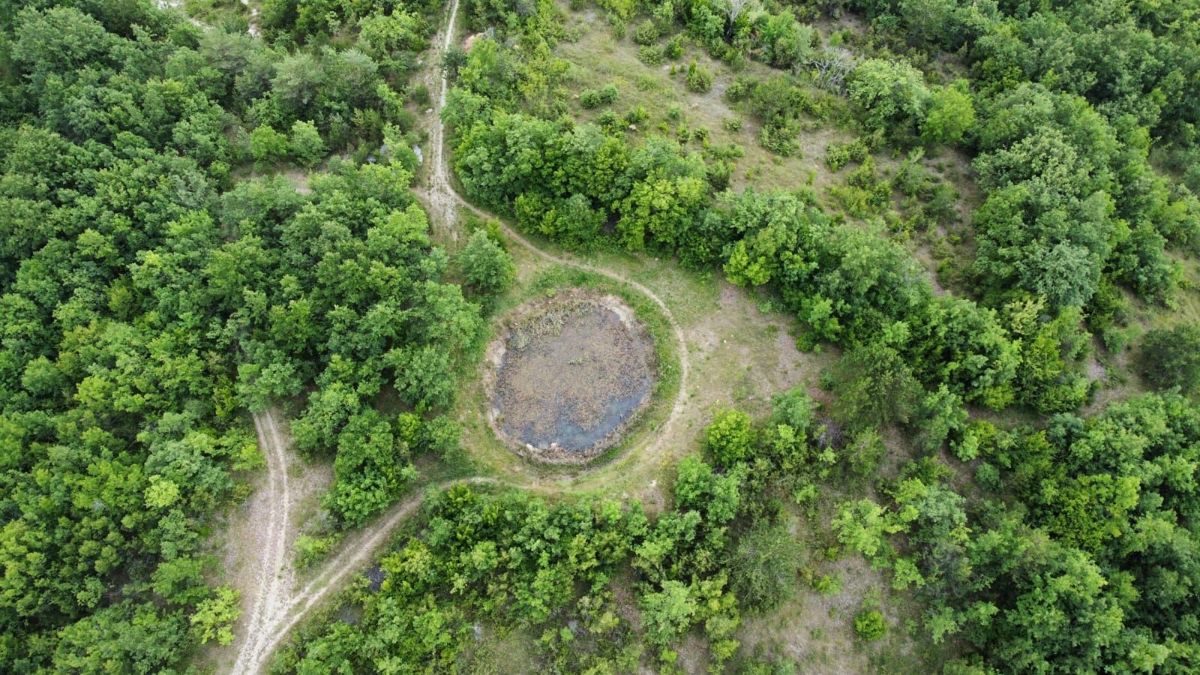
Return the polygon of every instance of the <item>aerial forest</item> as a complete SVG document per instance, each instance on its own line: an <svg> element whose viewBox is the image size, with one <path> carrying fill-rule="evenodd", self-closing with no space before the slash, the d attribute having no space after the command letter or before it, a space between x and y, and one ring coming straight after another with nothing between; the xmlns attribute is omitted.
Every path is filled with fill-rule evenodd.
<svg viewBox="0 0 1200 675"><path fill-rule="evenodd" d="M806 673L1191 673L1200 671L1200 1L644 0L0 0L0 673ZM529 380L513 379L519 355L530 359Z"/></svg>

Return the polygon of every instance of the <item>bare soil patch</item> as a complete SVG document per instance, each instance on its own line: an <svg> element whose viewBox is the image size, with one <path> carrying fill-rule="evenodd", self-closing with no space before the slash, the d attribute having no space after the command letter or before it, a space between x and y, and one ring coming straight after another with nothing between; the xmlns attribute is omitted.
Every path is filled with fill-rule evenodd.
<svg viewBox="0 0 1200 675"><path fill-rule="evenodd" d="M653 340L629 307L616 296L573 288L527 304L515 310L487 351L490 367L485 381L490 407L489 422L495 432L521 455L543 462L570 464L585 463L616 443L649 402L655 381L656 367Z"/></svg>

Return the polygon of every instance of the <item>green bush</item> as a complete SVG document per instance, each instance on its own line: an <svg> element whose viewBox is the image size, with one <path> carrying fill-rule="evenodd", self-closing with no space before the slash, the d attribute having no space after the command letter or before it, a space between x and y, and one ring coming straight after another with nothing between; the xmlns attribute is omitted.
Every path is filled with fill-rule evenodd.
<svg viewBox="0 0 1200 675"><path fill-rule="evenodd" d="M1178 387L1184 393L1190 395L1200 392L1200 324L1183 324L1172 328L1151 330L1144 337L1137 357L1140 374L1155 388L1162 390Z"/></svg>
<svg viewBox="0 0 1200 675"><path fill-rule="evenodd" d="M886 633L886 622L882 613L878 610L868 610L859 613L854 620L854 628L857 636L865 641L874 641L882 638Z"/></svg>
<svg viewBox="0 0 1200 675"><path fill-rule="evenodd" d="M732 588L742 602L749 608L761 611L769 610L787 599L794 592L802 554L801 546L784 526L760 523L742 536L727 565L730 572Z"/></svg>
<svg viewBox="0 0 1200 675"><path fill-rule="evenodd" d="M657 25L651 20L647 19L637 26L632 37L633 42L639 45L649 45L654 43L660 36L660 32Z"/></svg>
<svg viewBox="0 0 1200 675"><path fill-rule="evenodd" d="M253 130L250 135L250 145L251 155L257 164L264 166L280 161L285 158L288 153L289 146L287 137L267 125L261 125Z"/></svg>
<svg viewBox="0 0 1200 675"><path fill-rule="evenodd" d="M921 125L921 137L927 143L940 143L951 144L959 142L965 134L975 123L976 116L972 98L965 81L960 80L951 86L935 89L930 97L929 109Z"/></svg>
<svg viewBox="0 0 1200 675"><path fill-rule="evenodd" d="M333 546L337 544L340 539L337 535L329 535L321 537L303 535L298 536L295 543L297 558L297 565L302 569L309 567L314 563L324 558L331 551Z"/></svg>
<svg viewBox="0 0 1200 675"><path fill-rule="evenodd" d="M428 87L424 84L418 84L410 90L409 95L410 99L418 105L421 106L426 106L430 104L431 100L431 96Z"/></svg>
<svg viewBox="0 0 1200 675"><path fill-rule="evenodd" d="M609 83L597 89L592 89L584 90L580 95L580 103L586 109L593 109L605 105L609 105L613 103L618 99L619 93L617 87L613 84Z"/></svg>
<svg viewBox="0 0 1200 675"><path fill-rule="evenodd" d="M849 143L832 143L827 147L825 161L828 168L833 171L838 171L851 162L862 162L868 157L868 149L865 143L859 137Z"/></svg>
<svg viewBox="0 0 1200 675"><path fill-rule="evenodd" d="M736 76L725 90L724 97L730 102L734 103L749 99L754 93L758 82L755 78L748 76Z"/></svg>
<svg viewBox="0 0 1200 675"><path fill-rule="evenodd" d="M729 467L748 458L754 442L754 432L749 415L739 410L728 410L718 414L705 431L705 445L719 467Z"/></svg>
<svg viewBox="0 0 1200 675"><path fill-rule="evenodd" d="M302 166L309 167L316 166L326 154L326 147L314 123L303 121L296 121L291 128L290 143L291 153Z"/></svg>
<svg viewBox="0 0 1200 675"><path fill-rule="evenodd" d="M759 131L759 142L761 146L779 156L786 157L794 155L799 149L796 130L789 125L783 124L766 124Z"/></svg>
<svg viewBox="0 0 1200 675"><path fill-rule="evenodd" d="M459 263L468 289L479 296L490 299L508 289L515 278L515 268L511 256L484 230L475 230L464 249L459 253Z"/></svg>
<svg viewBox="0 0 1200 675"><path fill-rule="evenodd" d="M199 603L189 619L194 633L201 645L213 640L223 647L233 642L233 625L240 615L239 594L237 590L227 587L217 588L214 596Z"/></svg>
<svg viewBox="0 0 1200 675"><path fill-rule="evenodd" d="M845 465L853 475L863 478L873 475L878 469L887 449L881 436L875 428L868 428L855 433L842 452L846 461Z"/></svg>
<svg viewBox="0 0 1200 675"><path fill-rule="evenodd" d="M683 37L680 35L675 35L668 41L664 47L664 55L671 60L676 60L683 56Z"/></svg>
<svg viewBox="0 0 1200 675"><path fill-rule="evenodd" d="M639 48L638 53L638 59L648 66L656 66L662 64L665 59L665 55L663 47L658 45L647 45Z"/></svg>
<svg viewBox="0 0 1200 675"><path fill-rule="evenodd" d="M693 92L700 93L708 92L712 88L714 77L711 71L693 61L688 66L686 74L686 84L688 89Z"/></svg>

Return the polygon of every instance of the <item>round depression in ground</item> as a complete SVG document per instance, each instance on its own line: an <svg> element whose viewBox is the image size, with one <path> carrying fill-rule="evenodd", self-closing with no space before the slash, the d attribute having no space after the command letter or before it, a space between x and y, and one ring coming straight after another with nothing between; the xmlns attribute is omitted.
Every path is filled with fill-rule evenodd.
<svg viewBox="0 0 1200 675"><path fill-rule="evenodd" d="M492 374L489 378L490 420L497 434L523 454L539 460L560 463L585 462L614 444L649 401L655 381L655 357L651 338L628 306L615 296L574 289L524 305L515 310L489 351Z"/></svg>

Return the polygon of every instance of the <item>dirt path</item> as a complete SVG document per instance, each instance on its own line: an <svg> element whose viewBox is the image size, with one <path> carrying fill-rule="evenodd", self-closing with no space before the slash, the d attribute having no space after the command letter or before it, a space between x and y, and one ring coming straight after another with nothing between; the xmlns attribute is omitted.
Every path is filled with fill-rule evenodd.
<svg viewBox="0 0 1200 675"><path fill-rule="evenodd" d="M449 88L449 82L445 72L440 65L445 54L449 51L454 39L459 0L453 0L450 7L448 19L440 37L440 43L435 55L431 59L431 67L439 72L437 102L432 114L429 138L430 146L431 172L429 178L430 187L426 196L432 222L438 223L447 228L456 236L454 225L457 218L457 208L461 200L451 186L444 147L445 128L441 118L441 114L446 105Z"/></svg>
<svg viewBox="0 0 1200 675"><path fill-rule="evenodd" d="M288 452L272 411L255 418L268 462L270 503L281 505L277 513L273 511L268 526L271 530L259 561L258 584L234 670L235 674L264 672L275 650L313 609L338 590L380 550L400 523L418 509L425 495L416 495L392 507L385 516L343 542L341 554L325 562L303 588L295 589L296 576L287 544L295 534L289 521ZM691 365L684 333L667 304L648 287L618 272L543 250L498 218L469 203L456 192L451 182L445 149L445 131L440 115L446 103L450 83L442 72L430 135L432 165L425 194L432 221L453 228L459 209L465 209L482 218L497 221L505 236L546 262L579 269L611 279L638 291L657 305L669 323L676 342L680 371L680 386L665 426L650 446L639 451L650 459L660 453L663 443L685 407L688 377ZM459 0L453 0L432 66L437 67L454 40ZM505 482L489 478L467 478L436 485L437 490L457 484L500 484Z"/></svg>
<svg viewBox="0 0 1200 675"><path fill-rule="evenodd" d="M249 664L253 662L267 636L264 630L283 608L286 592L294 580L294 569L289 563L289 544L294 534L291 521L297 495L291 489L289 478L294 457L287 449L288 440L281 430L278 411L271 409L253 416L260 447L266 460L267 474L266 490L255 495L251 508L251 525L254 529L250 545L257 556L257 564L251 572L243 577L250 582L250 587L241 589L244 597L251 597L244 630L245 638L240 644L233 672L250 672Z"/></svg>
<svg viewBox="0 0 1200 675"><path fill-rule="evenodd" d="M290 599L280 620L272 626L259 650L261 661L245 672L256 672L265 667L274 651L289 635L290 631L329 596L339 591L352 575L373 559L382 545L386 543L395 529L422 505L426 492L411 497L392 507L384 518L374 525L361 531L343 543L342 553L324 564L318 574ZM504 484L499 480L483 477L474 477L448 481L435 485L431 489L441 491L460 484Z"/></svg>

